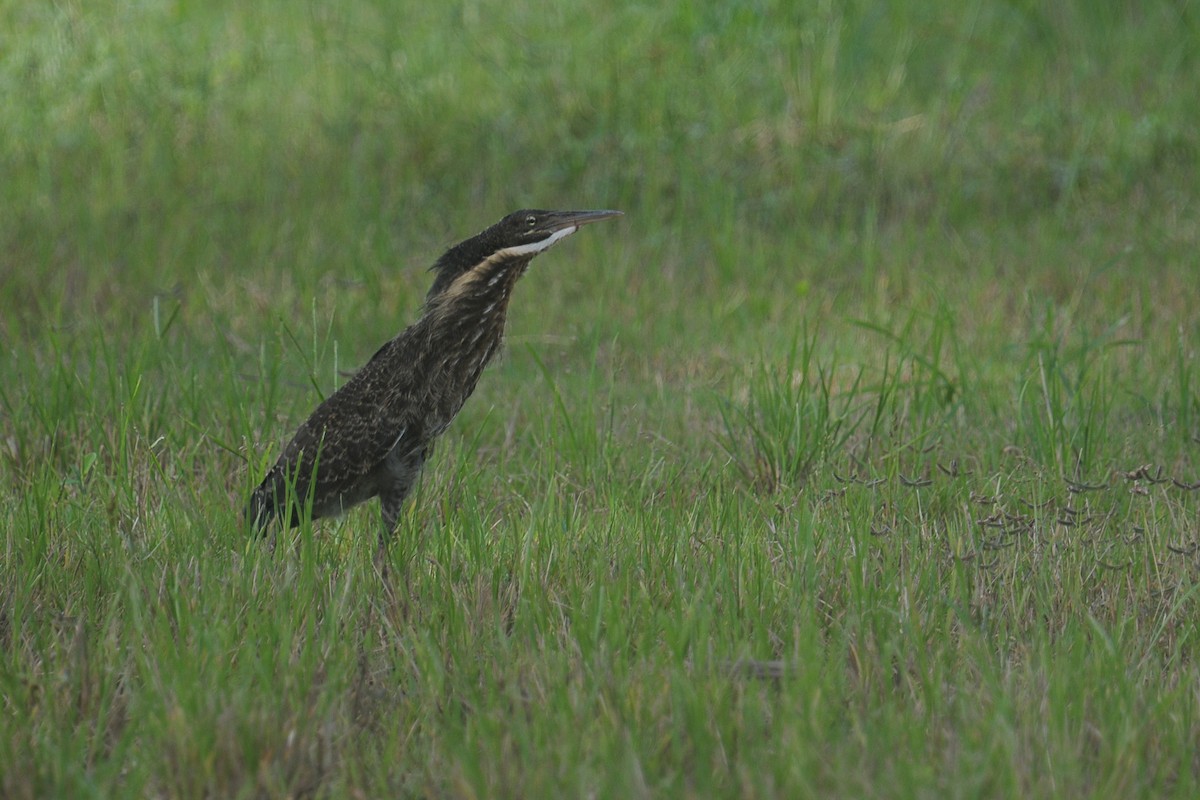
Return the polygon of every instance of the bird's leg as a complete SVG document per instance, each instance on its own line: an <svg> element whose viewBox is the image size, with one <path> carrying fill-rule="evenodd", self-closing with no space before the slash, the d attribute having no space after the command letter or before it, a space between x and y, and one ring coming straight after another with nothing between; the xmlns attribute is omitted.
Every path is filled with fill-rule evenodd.
<svg viewBox="0 0 1200 800"><path fill-rule="evenodd" d="M404 503L414 486L431 448L427 446L419 450L408 453L399 458L389 457L379 484L383 530L381 534L380 548L386 547L398 524Z"/></svg>
<svg viewBox="0 0 1200 800"><path fill-rule="evenodd" d="M381 495L381 524L375 558L377 564L383 564L386 570L386 558L389 544L398 524L399 516L403 506L403 497L397 499Z"/></svg>
<svg viewBox="0 0 1200 800"><path fill-rule="evenodd" d="M389 457L380 487L381 515L382 526L375 560L386 580L388 546L398 525L405 501L415 484L430 450L428 446L422 449L405 455L397 460Z"/></svg>
<svg viewBox="0 0 1200 800"><path fill-rule="evenodd" d="M386 549L397 528L405 499L408 493L409 487L404 487L403 490L381 495L381 509L382 525L380 533L379 546L382 551Z"/></svg>
<svg viewBox="0 0 1200 800"><path fill-rule="evenodd" d="M395 485L392 490L380 494L382 524L375 556L375 563L386 583L388 583L388 547L398 524L400 515L403 509L404 501L412 486L411 481L405 486Z"/></svg>
<svg viewBox="0 0 1200 800"><path fill-rule="evenodd" d="M375 555L373 560L375 568L381 579L385 592L389 598L394 599L395 595L390 578L390 572L388 566L386 542L381 536L380 544L376 549Z"/></svg>

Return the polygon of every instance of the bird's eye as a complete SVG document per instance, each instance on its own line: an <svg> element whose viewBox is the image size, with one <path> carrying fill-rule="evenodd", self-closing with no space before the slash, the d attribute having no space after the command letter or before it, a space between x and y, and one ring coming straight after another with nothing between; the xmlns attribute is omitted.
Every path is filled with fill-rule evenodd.
<svg viewBox="0 0 1200 800"><path fill-rule="evenodd" d="M536 217L533 215L529 215L526 219L527 225L531 228L536 225Z"/></svg>

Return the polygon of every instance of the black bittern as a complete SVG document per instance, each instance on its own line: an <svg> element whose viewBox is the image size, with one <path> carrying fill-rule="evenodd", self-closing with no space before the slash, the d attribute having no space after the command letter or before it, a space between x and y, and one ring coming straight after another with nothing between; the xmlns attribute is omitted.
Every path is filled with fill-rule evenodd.
<svg viewBox="0 0 1200 800"><path fill-rule="evenodd" d="M300 427L249 500L245 516L262 532L273 519L288 519L293 526L299 524L303 507L311 502L311 519L335 515L379 495L384 529L379 543L384 546L396 528L401 509L431 452L434 440L443 433L474 390L482 371L501 347L510 294L533 258L585 225L620 215L617 211L562 211L524 210L511 213L493 226L449 249L430 269L436 274L419 319L386 344L346 383L323 402Z"/></svg>

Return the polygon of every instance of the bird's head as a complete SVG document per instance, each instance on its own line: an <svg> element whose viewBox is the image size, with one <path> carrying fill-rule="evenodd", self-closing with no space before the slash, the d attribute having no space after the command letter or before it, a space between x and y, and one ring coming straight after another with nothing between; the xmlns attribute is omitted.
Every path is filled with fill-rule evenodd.
<svg viewBox="0 0 1200 800"><path fill-rule="evenodd" d="M513 212L475 236L452 247L431 267L437 277L426 298L431 299L448 289L459 279L469 274L507 264L519 265L520 270L534 257L573 233L584 225L619 216L623 212L610 210L562 211L527 209Z"/></svg>

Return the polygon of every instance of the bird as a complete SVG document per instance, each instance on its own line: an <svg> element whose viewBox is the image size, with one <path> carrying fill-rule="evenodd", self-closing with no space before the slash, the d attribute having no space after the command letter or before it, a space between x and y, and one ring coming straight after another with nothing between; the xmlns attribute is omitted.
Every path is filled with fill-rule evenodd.
<svg viewBox="0 0 1200 800"><path fill-rule="evenodd" d="M563 211L528 209L512 212L493 225L448 249L430 268L435 275L418 319L379 348L372 358L314 410L298 429L247 501L244 516L254 529L264 534L273 521L286 521L292 528L300 524L306 506L312 519L335 516L378 495L381 513L380 549L385 548L395 531L404 504L430 456L436 439L445 431L474 390L482 372L501 347L511 293L533 259L586 225L623 215L615 210Z"/></svg>

